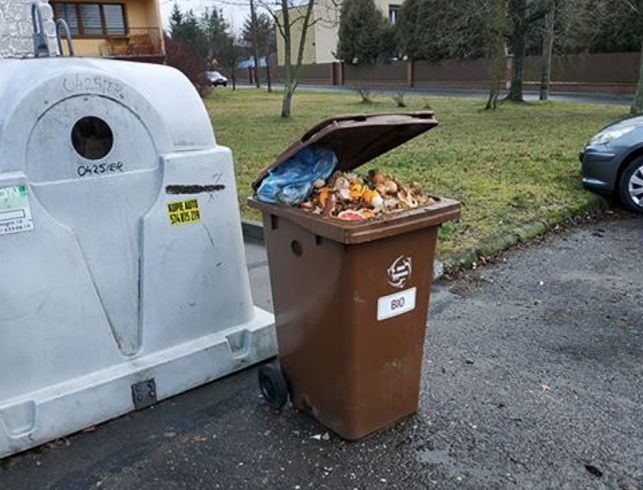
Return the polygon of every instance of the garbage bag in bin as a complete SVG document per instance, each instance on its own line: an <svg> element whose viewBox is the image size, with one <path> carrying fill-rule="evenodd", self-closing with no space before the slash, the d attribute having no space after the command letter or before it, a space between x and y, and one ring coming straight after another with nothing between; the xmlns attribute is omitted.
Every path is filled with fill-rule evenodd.
<svg viewBox="0 0 643 490"><path fill-rule="evenodd" d="M443 222L460 218L459 202L434 196L429 205L360 221L345 221L324 217L287 205L262 202L251 196L249 205L262 211L275 312L281 371L274 366L264 367L259 375L264 395L274 406L284 404L288 393L296 407L308 413L345 439L357 439L387 426L418 410L423 349L438 227ZM437 125L432 112L396 115L350 116L326 120L312 129L260 174L252 186L257 190L266 176L303 149L312 145L321 145L333 151L337 157L337 170L351 170Z"/></svg>

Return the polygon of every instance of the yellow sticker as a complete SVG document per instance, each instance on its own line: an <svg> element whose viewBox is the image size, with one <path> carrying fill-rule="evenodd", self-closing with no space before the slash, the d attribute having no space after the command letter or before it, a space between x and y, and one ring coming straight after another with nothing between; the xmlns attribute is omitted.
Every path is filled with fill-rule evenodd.
<svg viewBox="0 0 643 490"><path fill-rule="evenodd" d="M199 222L201 218L198 201L197 199L171 202L167 203L169 221L171 225L175 226L190 223Z"/></svg>

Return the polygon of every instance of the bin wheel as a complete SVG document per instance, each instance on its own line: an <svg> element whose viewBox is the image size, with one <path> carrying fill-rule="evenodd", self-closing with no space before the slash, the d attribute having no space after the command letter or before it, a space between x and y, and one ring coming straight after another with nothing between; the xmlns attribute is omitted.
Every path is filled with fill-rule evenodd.
<svg viewBox="0 0 643 490"><path fill-rule="evenodd" d="M287 403L288 397L288 389L287 384L280 367L277 363L268 363L260 367L258 377L260 389L265 400L273 409L280 409Z"/></svg>

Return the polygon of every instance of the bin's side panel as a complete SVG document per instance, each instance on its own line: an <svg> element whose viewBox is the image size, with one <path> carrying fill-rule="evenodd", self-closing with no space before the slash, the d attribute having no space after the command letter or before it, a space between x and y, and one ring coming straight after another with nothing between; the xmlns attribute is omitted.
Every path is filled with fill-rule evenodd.
<svg viewBox="0 0 643 490"><path fill-rule="evenodd" d="M220 146L213 149L194 152L187 151L165 155L161 158L166 171L160 195L143 221L143 243L142 282L143 346L146 352L161 350L250 322L255 315L245 260L231 150Z"/></svg>
<svg viewBox="0 0 643 490"><path fill-rule="evenodd" d="M318 236L294 224L287 219L266 213L264 217L264 226L275 312L280 362L289 385L293 402L299 409L309 412L331 428L340 427L345 417L345 406L351 392L349 366L349 360L353 347L350 343L353 336L349 319L351 299L346 296L346 289L350 287L344 262L347 246Z"/></svg>
<svg viewBox="0 0 643 490"><path fill-rule="evenodd" d="M421 368L427 321L430 289L432 283L434 254L437 237L436 226L393 237L349 247L350 252L346 262L352 277L350 295L353 299L352 311L354 339L349 357L351 364L349 369L351 390L349 405L351 409L342 435L349 439L356 439L392 424L404 417L417 412L421 379Z"/></svg>
<svg viewBox="0 0 643 490"><path fill-rule="evenodd" d="M284 218L265 213L264 224L269 260L281 364L289 384L295 406L310 413L325 425L346 439L357 439L392 424L417 410L421 376L421 366L437 230L436 226L358 245L347 245L321 238Z"/></svg>

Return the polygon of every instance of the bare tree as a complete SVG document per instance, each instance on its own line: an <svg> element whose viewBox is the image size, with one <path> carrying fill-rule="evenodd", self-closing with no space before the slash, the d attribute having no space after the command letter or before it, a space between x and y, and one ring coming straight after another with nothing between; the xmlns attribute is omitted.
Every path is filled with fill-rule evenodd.
<svg viewBox="0 0 643 490"><path fill-rule="evenodd" d="M509 9L511 28L511 37L513 52L512 74L511 83L507 99L516 102L523 102L523 90L524 68L526 49L526 37L528 28L527 17L527 0L510 0L509 5Z"/></svg>
<svg viewBox="0 0 643 490"><path fill-rule="evenodd" d="M270 57L271 53L269 50L266 54L266 70L267 88L268 92L272 92L272 79L271 72Z"/></svg>
<svg viewBox="0 0 643 490"><path fill-rule="evenodd" d="M405 97L405 91L401 89L398 89L393 96L392 95L393 100L398 108L403 108L407 107L407 105L404 99Z"/></svg>
<svg viewBox="0 0 643 490"><path fill-rule="evenodd" d="M265 60L266 77L268 92L272 91L270 64L270 57L275 47L275 30L273 21L271 16L264 12L257 13L255 8L252 7L250 16L245 20L242 33L242 36L254 58L254 76L259 84L260 78L261 58Z"/></svg>
<svg viewBox="0 0 643 490"><path fill-rule="evenodd" d="M370 88L366 87L362 87L355 90L360 97L361 103L364 104L369 104L373 103L373 93Z"/></svg>
<svg viewBox="0 0 643 490"><path fill-rule="evenodd" d="M273 52L276 47L275 29L274 24L269 16L262 14L257 25L262 26L261 33L263 37L264 45L266 68L266 73L268 92L272 92L272 83L270 59Z"/></svg>
<svg viewBox="0 0 643 490"><path fill-rule="evenodd" d="M541 79L539 100L546 101L549 97L551 78L551 69L554 41L556 10L556 0L547 0L547 12L545 16L545 21L543 41L543 53L541 71Z"/></svg>
<svg viewBox="0 0 643 490"><path fill-rule="evenodd" d="M316 0L304 0L304 3L298 4L296 0L277 0L276 4L269 0L261 0L263 6L273 19L278 33L282 37L284 44L284 87L281 114L282 118L290 118L292 111L292 102L293 96L298 86L308 31L318 20L314 18L313 13ZM298 45L295 41L295 34L299 34ZM293 49L297 50L293 61Z"/></svg>
<svg viewBox="0 0 643 490"><path fill-rule="evenodd" d="M254 64L254 74L255 84L256 88L260 88L259 69L258 39L257 28L257 19L255 5L255 0L250 0L250 28L252 51L253 58Z"/></svg>
<svg viewBox="0 0 643 490"><path fill-rule="evenodd" d="M230 74L232 83L232 89L236 91L236 70L235 70L237 63L241 60L244 50L241 45L240 41L231 34L222 43L220 54L221 63L227 70Z"/></svg>
<svg viewBox="0 0 643 490"><path fill-rule="evenodd" d="M507 99L516 102L520 102L524 101L523 94L523 86L525 67L525 60L527 49L527 40L530 24L541 19L546 15L547 11L539 0L509 0L509 15L511 27L510 31L511 43L513 52L512 75L510 87Z"/></svg>
<svg viewBox="0 0 643 490"><path fill-rule="evenodd" d="M497 106L497 102L506 65L506 42L505 38L507 26L507 14L508 0L493 0L489 3L491 7L487 15L489 19L488 25L487 56L490 66L491 76L489 96L486 105L485 110L495 110Z"/></svg>

